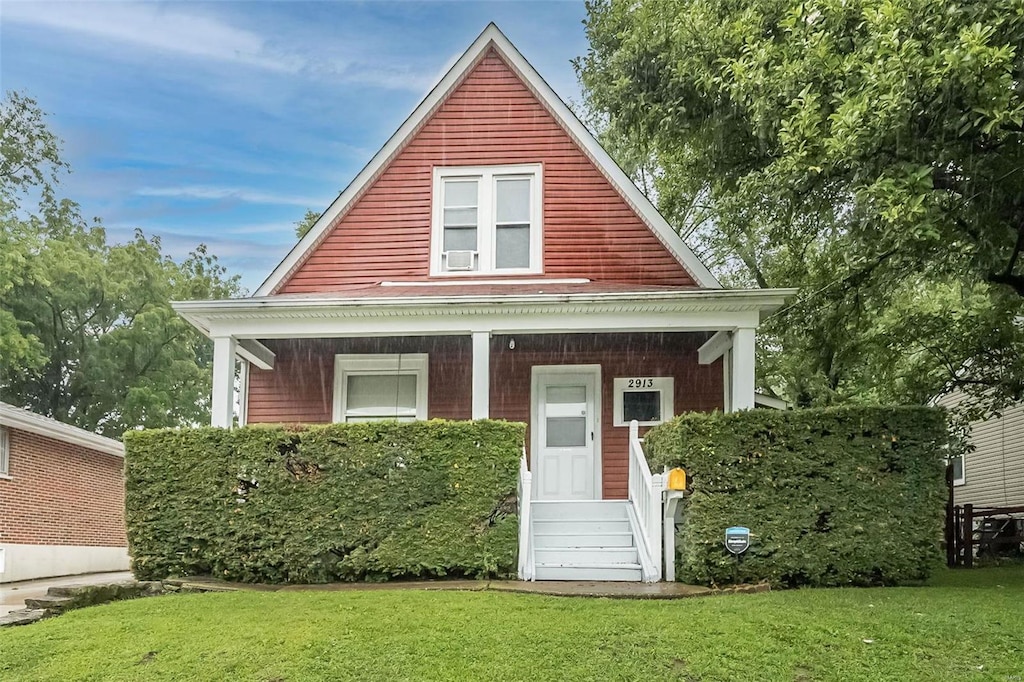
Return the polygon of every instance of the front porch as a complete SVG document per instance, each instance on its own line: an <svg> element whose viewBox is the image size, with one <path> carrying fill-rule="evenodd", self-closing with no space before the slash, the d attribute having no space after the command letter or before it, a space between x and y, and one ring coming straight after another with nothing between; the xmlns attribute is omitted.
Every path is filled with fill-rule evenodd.
<svg viewBox="0 0 1024 682"><path fill-rule="evenodd" d="M527 423L521 501L520 576L527 579L661 580L662 574L662 480L648 470L638 443L643 430L685 411L738 410L754 407L754 333L762 316L780 306L788 292L701 290L662 287L625 291L620 287L554 283L550 285L376 287L332 296L280 296L232 301L180 303L175 308L214 340L212 425L228 428L237 423L318 423L386 418L502 419ZM236 361L242 359L240 391L235 393Z"/></svg>

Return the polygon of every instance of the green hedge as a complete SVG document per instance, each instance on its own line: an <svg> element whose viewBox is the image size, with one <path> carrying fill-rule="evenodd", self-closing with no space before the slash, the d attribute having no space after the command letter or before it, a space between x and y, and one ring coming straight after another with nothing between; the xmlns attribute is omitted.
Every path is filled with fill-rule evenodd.
<svg viewBox="0 0 1024 682"><path fill-rule="evenodd" d="M899 407L847 407L790 411L757 410L728 414L687 414L649 431L644 442L653 471L665 466L686 468L692 480L692 492L683 501L683 519L677 535L677 580L703 584L768 581L781 586L891 585L923 580L939 562L945 498L943 454L948 438L944 411L933 408ZM751 546L740 563L724 549L724 531L731 525L751 528Z"/></svg>
<svg viewBox="0 0 1024 682"><path fill-rule="evenodd" d="M128 536L134 572L141 579L159 579L171 575L211 575L236 582L299 583L446 576L504 577L515 574L518 530L516 503L517 472L525 433L525 425L494 421L456 422L435 420L405 424L385 422L320 426L302 430L259 426L227 430L209 428L129 432L125 434Z"/></svg>

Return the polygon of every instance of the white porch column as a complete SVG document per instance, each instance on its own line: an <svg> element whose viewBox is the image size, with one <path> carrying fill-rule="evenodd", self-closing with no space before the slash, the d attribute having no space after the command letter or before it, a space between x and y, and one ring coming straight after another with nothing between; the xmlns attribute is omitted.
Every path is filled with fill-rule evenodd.
<svg viewBox="0 0 1024 682"><path fill-rule="evenodd" d="M472 332L473 357L472 376L472 416L473 420L489 418L489 410L490 332Z"/></svg>
<svg viewBox="0 0 1024 682"><path fill-rule="evenodd" d="M737 328L733 334L733 342L730 354L731 358L731 393L732 411L746 410L754 408L755 388L755 328Z"/></svg>
<svg viewBox="0 0 1024 682"><path fill-rule="evenodd" d="M218 336L213 338L214 343L213 364L212 371L213 375L211 403L211 425L215 427L231 428L233 419L236 339L230 336Z"/></svg>

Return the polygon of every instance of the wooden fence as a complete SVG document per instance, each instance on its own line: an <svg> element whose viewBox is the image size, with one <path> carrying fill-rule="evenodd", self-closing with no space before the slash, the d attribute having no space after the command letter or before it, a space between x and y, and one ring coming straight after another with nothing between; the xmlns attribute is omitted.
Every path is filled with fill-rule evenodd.
<svg viewBox="0 0 1024 682"><path fill-rule="evenodd" d="M951 567L961 566L971 568L976 557L993 557L1008 553L1019 554L1024 543L1024 506L1008 507L977 507L971 504L959 505L950 504L947 508L946 537L947 564Z"/></svg>

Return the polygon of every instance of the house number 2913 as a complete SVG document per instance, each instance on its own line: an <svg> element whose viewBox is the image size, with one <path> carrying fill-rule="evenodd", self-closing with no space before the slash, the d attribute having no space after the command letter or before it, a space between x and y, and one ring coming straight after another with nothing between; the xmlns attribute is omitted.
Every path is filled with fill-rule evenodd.
<svg viewBox="0 0 1024 682"><path fill-rule="evenodd" d="M628 380L627 388L654 388L654 378L632 378Z"/></svg>

